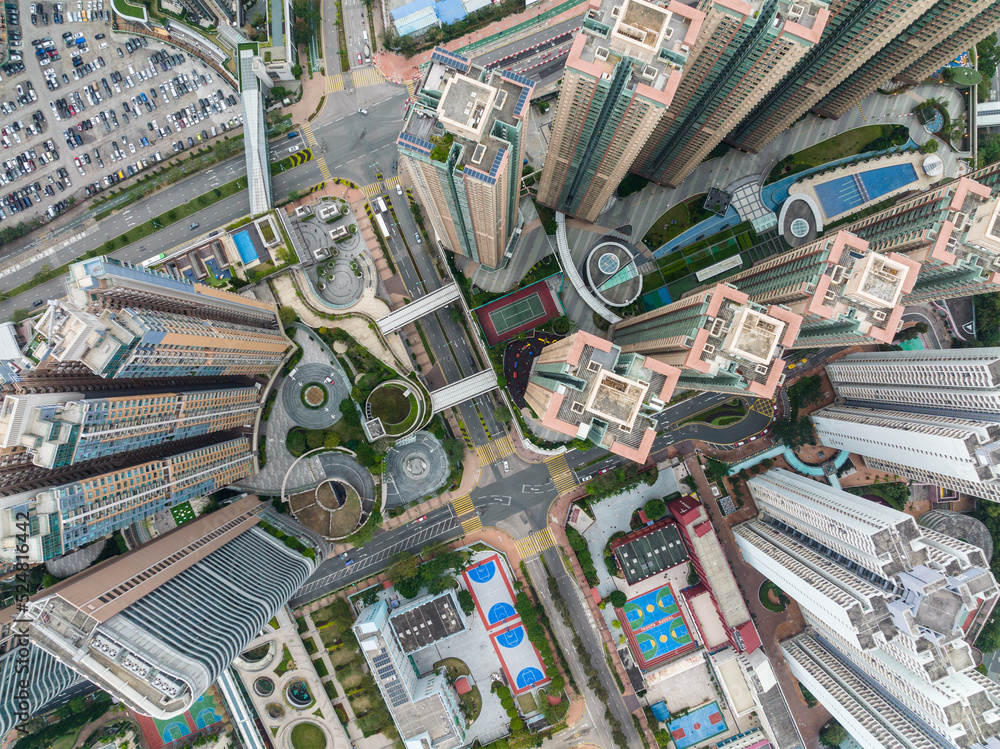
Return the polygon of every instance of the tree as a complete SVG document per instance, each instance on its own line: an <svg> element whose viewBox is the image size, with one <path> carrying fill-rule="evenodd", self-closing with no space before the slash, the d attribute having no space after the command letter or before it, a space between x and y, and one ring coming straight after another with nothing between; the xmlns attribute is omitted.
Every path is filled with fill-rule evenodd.
<svg viewBox="0 0 1000 749"><path fill-rule="evenodd" d="M614 608L622 608L627 602L627 597L625 593L619 590L615 590L607 596L607 600Z"/></svg>
<svg viewBox="0 0 1000 749"><path fill-rule="evenodd" d="M11 318L11 322L18 323L26 319L30 314L30 310L26 308L18 308L13 311Z"/></svg>
<svg viewBox="0 0 1000 749"><path fill-rule="evenodd" d="M300 430L293 430L287 435L286 442L286 446L293 455L302 455L306 450L306 437L304 432Z"/></svg>
<svg viewBox="0 0 1000 749"><path fill-rule="evenodd" d="M45 589L52 586L59 582L59 578L58 578L47 572L43 574L42 585Z"/></svg>
<svg viewBox="0 0 1000 749"><path fill-rule="evenodd" d="M821 728L819 737L822 744L833 749L837 749L843 741L844 741L850 736L847 732L836 719L832 718Z"/></svg>
<svg viewBox="0 0 1000 749"><path fill-rule="evenodd" d="M929 328L927 324L922 322L919 322L914 325L907 328L899 332L895 337L894 341L904 341L917 338L919 334L928 332Z"/></svg>
<svg viewBox="0 0 1000 749"><path fill-rule="evenodd" d="M327 449L334 449L340 445L341 441L340 435L330 429L325 433L323 446Z"/></svg>
<svg viewBox="0 0 1000 749"><path fill-rule="evenodd" d="M406 599L412 599L418 596L423 586L422 580L418 577L403 579L394 585L397 592Z"/></svg>
<svg viewBox="0 0 1000 749"><path fill-rule="evenodd" d="M647 502L644 507L644 511L647 517L652 520L657 520L665 516L666 512L666 507L664 501L658 498L654 498Z"/></svg>
<svg viewBox="0 0 1000 749"><path fill-rule="evenodd" d="M451 465L456 466L461 462L464 457L464 452L465 448L462 441L455 439L444 439L442 445Z"/></svg>
<svg viewBox="0 0 1000 749"><path fill-rule="evenodd" d="M407 552L403 552L398 554L388 569L387 574L388 578L394 583L398 583L404 579L417 577L420 565L419 559L411 553Z"/></svg>
<svg viewBox="0 0 1000 749"><path fill-rule="evenodd" d="M299 319L297 314L293 308L286 306L281 306L279 309L279 318L282 326L284 329Z"/></svg>
<svg viewBox="0 0 1000 749"><path fill-rule="evenodd" d="M499 405L493 410L493 415L496 420L503 424L511 423L513 416L509 408L505 405Z"/></svg>
<svg viewBox="0 0 1000 749"><path fill-rule="evenodd" d="M728 477L729 468L726 464L713 458L708 458L705 470L705 474L708 479L712 481L718 481Z"/></svg>
<svg viewBox="0 0 1000 749"><path fill-rule="evenodd" d="M320 430L308 430L306 433L306 442L310 450L323 446L325 438L324 432Z"/></svg>
<svg viewBox="0 0 1000 749"><path fill-rule="evenodd" d="M254 14L250 24L255 27L262 27L266 24L266 19L263 13L258 12Z"/></svg>
<svg viewBox="0 0 1000 749"><path fill-rule="evenodd" d="M919 148L920 153L927 154L934 153L938 150L939 146L938 141L934 137L930 137L926 142L922 144Z"/></svg>
<svg viewBox="0 0 1000 749"><path fill-rule="evenodd" d="M468 590L461 590L458 594L458 601L462 609L466 616L471 616L475 610L475 605L474 598Z"/></svg>

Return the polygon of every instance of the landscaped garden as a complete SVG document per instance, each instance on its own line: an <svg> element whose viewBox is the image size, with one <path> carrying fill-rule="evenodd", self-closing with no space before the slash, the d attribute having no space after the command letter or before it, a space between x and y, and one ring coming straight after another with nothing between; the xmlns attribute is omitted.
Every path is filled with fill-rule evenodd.
<svg viewBox="0 0 1000 749"><path fill-rule="evenodd" d="M327 387L321 383L309 383L302 389L301 394L302 402L307 408L316 409L321 408L326 405L329 397L329 393Z"/></svg>
<svg viewBox="0 0 1000 749"><path fill-rule="evenodd" d="M771 611L779 613L785 611L790 601L783 591L771 581L766 581L759 587L759 600L764 607Z"/></svg>
<svg viewBox="0 0 1000 749"><path fill-rule="evenodd" d="M380 419L383 427L388 435L402 435L414 426L420 412L418 401L411 388L395 383L385 383L376 387L372 392L368 400L372 417Z"/></svg>
<svg viewBox="0 0 1000 749"><path fill-rule="evenodd" d="M712 216L711 212L704 209L706 193L702 193L691 197L667 210L656 220L644 236L642 241L652 252L673 238L700 222Z"/></svg>
<svg viewBox="0 0 1000 749"><path fill-rule="evenodd" d="M746 402L741 398L737 397L726 401L711 408L686 418L680 422L678 426L696 423L719 427L729 426L743 420L748 412Z"/></svg>
<svg viewBox="0 0 1000 749"><path fill-rule="evenodd" d="M804 150L784 157L773 167L766 180L765 185L791 175L846 157L874 151L878 151L905 144L909 138L908 128L902 125L872 125L850 130L816 144Z"/></svg>
<svg viewBox="0 0 1000 749"><path fill-rule="evenodd" d="M481 712L482 702L481 694L478 686L471 685L470 691L459 697L464 715L470 724L476 720ZM452 684L460 677L470 675L470 671L467 665L461 660L457 658L446 658L433 664L432 669L445 668L448 681Z"/></svg>

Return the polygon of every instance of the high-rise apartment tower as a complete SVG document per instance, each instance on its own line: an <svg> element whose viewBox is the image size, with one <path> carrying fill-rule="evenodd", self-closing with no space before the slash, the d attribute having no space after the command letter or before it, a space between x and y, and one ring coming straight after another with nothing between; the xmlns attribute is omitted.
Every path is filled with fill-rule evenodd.
<svg viewBox="0 0 1000 749"><path fill-rule="evenodd" d="M435 49L414 105L407 114L405 125L397 140L402 165L428 212L431 223L445 248L494 269L502 265L515 248L523 222L518 211L525 138L533 81L513 72L483 69L472 64L470 59L442 48Z"/></svg>
<svg viewBox="0 0 1000 749"><path fill-rule="evenodd" d="M821 39L829 13L824 0L758 0L749 3L738 0L712 0L698 6L706 15L701 31L684 67L682 79L671 103L640 153L632 170L662 184L677 186L751 110Z"/></svg>
<svg viewBox="0 0 1000 749"><path fill-rule="evenodd" d="M911 516L787 471L776 468L747 482L760 514L755 519L732 529L743 559L793 598L803 611L807 631L780 644L792 674L830 711L864 749L928 749L951 747L993 746L1000 733L1000 686L976 671L970 644L995 607L999 589L980 548L918 525Z"/></svg>
<svg viewBox="0 0 1000 749"><path fill-rule="evenodd" d="M639 0L590 0L583 26L568 55L538 195L540 203L585 220L594 221L612 197L616 189L673 102L689 52L696 45L705 13L674 0L660 4Z"/></svg>

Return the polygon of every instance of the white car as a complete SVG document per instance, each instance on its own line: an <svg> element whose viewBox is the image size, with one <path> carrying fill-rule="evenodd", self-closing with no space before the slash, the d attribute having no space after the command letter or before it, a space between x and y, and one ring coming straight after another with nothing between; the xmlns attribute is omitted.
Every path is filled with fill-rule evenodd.
<svg viewBox="0 0 1000 749"><path fill-rule="evenodd" d="M108 48L109 44L108 42L103 42L99 45L99 49L103 49L101 50Z"/></svg>

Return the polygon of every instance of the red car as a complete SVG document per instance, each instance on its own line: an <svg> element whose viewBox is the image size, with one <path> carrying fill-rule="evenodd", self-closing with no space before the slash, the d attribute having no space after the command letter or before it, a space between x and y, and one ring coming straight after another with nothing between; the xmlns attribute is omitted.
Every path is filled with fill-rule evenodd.
<svg viewBox="0 0 1000 749"><path fill-rule="evenodd" d="M358 53L357 57L358 59L358 63L359 65L363 64L362 57L361 53Z"/></svg>

